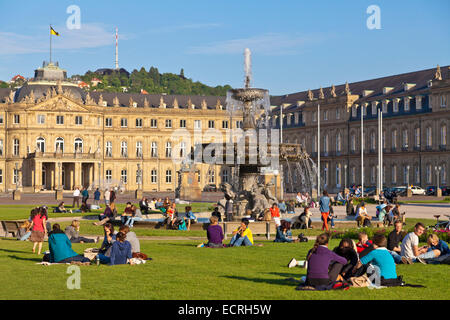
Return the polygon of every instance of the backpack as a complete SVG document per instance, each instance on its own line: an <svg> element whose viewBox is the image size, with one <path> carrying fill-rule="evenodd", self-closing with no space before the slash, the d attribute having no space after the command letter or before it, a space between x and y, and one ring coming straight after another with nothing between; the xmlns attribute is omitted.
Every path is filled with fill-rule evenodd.
<svg viewBox="0 0 450 320"><path fill-rule="evenodd" d="M300 242L308 242L308 238L303 235L305 234L301 233L298 235L299 241Z"/></svg>
<svg viewBox="0 0 450 320"><path fill-rule="evenodd" d="M371 221L369 219L365 219L364 222L363 227L370 227L371 225Z"/></svg>

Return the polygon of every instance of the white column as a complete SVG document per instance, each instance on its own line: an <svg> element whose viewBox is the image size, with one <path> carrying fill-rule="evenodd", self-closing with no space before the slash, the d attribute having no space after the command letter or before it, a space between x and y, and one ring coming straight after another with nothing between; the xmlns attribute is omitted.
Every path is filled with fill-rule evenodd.
<svg viewBox="0 0 450 320"><path fill-rule="evenodd" d="M320 197L320 179L321 175L320 168L320 151L321 153L320 147L320 143L321 139L320 134L320 104L318 104L317 110L318 130L318 137L317 141L318 145L317 147L318 155L318 171L317 169L318 174L317 191L318 197Z"/></svg>
<svg viewBox="0 0 450 320"><path fill-rule="evenodd" d="M360 106L361 118L361 197L365 196L364 195L364 154L363 156L364 150L364 141L363 122L363 110L364 106L362 105Z"/></svg>

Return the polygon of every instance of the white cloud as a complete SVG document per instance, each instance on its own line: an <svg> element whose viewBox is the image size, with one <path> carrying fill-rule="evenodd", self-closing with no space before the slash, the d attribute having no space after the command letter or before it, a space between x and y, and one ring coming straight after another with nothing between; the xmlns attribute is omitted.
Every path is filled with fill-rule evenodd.
<svg viewBox="0 0 450 320"><path fill-rule="evenodd" d="M83 23L80 29L76 29L70 30L65 27L57 26L53 26L54 30L60 33L60 37L53 36L52 43L52 47L59 50L70 50L88 48L93 48L105 46L114 45L115 41L115 29L108 30L106 27L99 24L93 24ZM46 34L32 35L25 35L8 32L0 32L0 55L9 55L48 52L49 48L49 30ZM122 40L127 40L126 36L121 35L118 37Z"/></svg>
<svg viewBox="0 0 450 320"><path fill-rule="evenodd" d="M241 54L245 48L250 48L254 52L261 54L272 55L286 55L298 53L300 49L306 45L316 42L321 38L317 36L295 36L277 33L268 33L266 34L245 38L214 42L210 44L201 46L195 46L188 48L187 52L193 54Z"/></svg>

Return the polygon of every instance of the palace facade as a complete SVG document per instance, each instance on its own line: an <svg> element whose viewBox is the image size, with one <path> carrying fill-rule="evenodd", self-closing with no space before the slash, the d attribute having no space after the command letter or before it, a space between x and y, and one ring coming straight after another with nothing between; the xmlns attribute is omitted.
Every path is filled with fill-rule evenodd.
<svg viewBox="0 0 450 320"><path fill-rule="evenodd" d="M271 120L274 127L280 128L280 118L282 116L283 142L300 143L317 163L318 153L318 116L320 118L321 186L329 191L335 192L349 186L361 184L361 112L363 112L364 175L364 186L376 186L378 172L378 108L383 114L382 142L383 146L383 181L385 187L413 185L426 186L439 184L441 186L450 184L448 175L450 166L450 143L448 137L448 131L450 127L450 73L449 66L438 68L419 71L307 91L271 98L271 104L277 106L272 112ZM285 171L284 179L286 188L290 191L289 174ZM293 188L301 191L296 180ZM320 114L318 114L318 104L320 104Z"/></svg>
<svg viewBox="0 0 450 320"><path fill-rule="evenodd" d="M189 143L180 142L181 137L172 137L177 130L183 129L186 135L194 136L194 130L201 131L206 142L209 128L223 132L230 127L240 126L239 114L231 119L225 108L225 97L201 96L160 95L96 92L86 92L67 80L66 71L53 64L45 64L42 68L36 69L34 78L15 91L8 89L0 89L0 191L5 192L17 189L27 192L38 192L46 190L72 190L76 187L98 187L117 186L131 192L139 188L144 191L174 191L178 186L178 173L181 165L171 160L174 152L180 153L180 157L191 151ZM210 184L218 186L231 177L226 165L197 165L200 188Z"/></svg>

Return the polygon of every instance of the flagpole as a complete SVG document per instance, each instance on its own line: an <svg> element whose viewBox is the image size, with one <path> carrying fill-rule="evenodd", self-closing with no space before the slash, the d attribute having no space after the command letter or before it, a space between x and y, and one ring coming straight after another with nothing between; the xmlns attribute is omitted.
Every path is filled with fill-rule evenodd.
<svg viewBox="0 0 450 320"><path fill-rule="evenodd" d="M51 35L52 37L51 28L51 23L50 26L50 59L49 63L51 63L52 59L52 53L51 55L52 49L52 39Z"/></svg>

